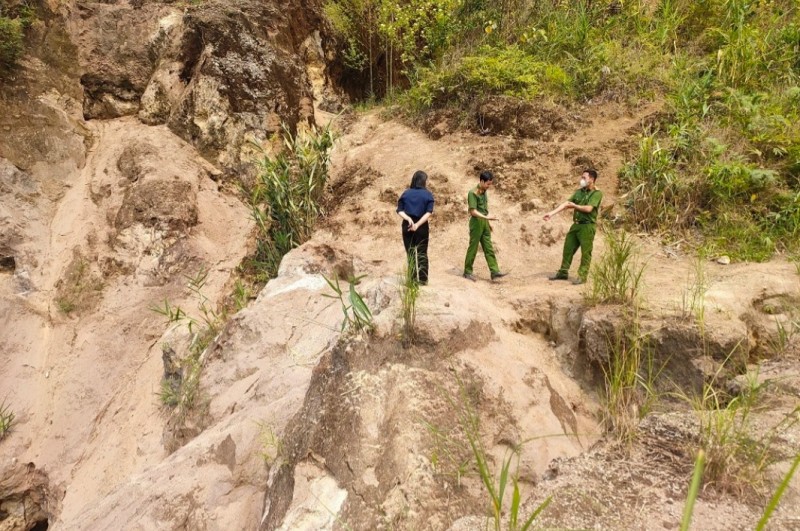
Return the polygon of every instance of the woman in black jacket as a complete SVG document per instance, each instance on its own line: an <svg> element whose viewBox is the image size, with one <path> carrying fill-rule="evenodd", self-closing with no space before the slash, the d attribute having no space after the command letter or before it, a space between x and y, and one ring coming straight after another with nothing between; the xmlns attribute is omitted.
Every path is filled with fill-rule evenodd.
<svg viewBox="0 0 800 531"><path fill-rule="evenodd" d="M397 212L399 216L403 218L402 231L403 240L407 254L413 265L415 278L422 285L427 285L429 266L427 252L429 237L429 227L428 220L433 213L434 203L434 198L432 194L426 187L428 175L422 171L416 171L412 178L410 187L403 192L398 201Z"/></svg>

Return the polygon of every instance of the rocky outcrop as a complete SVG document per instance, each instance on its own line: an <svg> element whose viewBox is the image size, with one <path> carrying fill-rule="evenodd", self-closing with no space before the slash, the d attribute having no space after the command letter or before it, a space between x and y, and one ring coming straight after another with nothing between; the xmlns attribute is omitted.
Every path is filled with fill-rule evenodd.
<svg viewBox="0 0 800 531"><path fill-rule="evenodd" d="M248 0L234 4L218 1L203 2L184 8L169 3L151 2L77 2L75 24L84 74L80 78L84 89L83 112L87 119L137 115L145 124L165 124L180 137L191 143L210 161L230 172L246 171L253 150L249 143L263 144L284 126L293 131L299 124L313 122L315 100L336 92L326 67L331 61L332 44L318 2L309 0L287 3L274 1L262 2Z"/></svg>
<svg viewBox="0 0 800 531"><path fill-rule="evenodd" d="M18 464L14 463L8 464L3 463L0 467L0 531L18 531L41 530L47 529L52 518L57 512L59 493L52 490L46 473L36 467L34 463Z"/></svg>

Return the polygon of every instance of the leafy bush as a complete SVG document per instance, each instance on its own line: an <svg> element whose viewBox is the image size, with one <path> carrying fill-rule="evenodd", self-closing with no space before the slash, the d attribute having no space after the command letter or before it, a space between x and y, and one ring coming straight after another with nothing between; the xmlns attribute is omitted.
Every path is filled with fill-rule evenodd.
<svg viewBox="0 0 800 531"><path fill-rule="evenodd" d="M6 17L0 16L0 73L6 72L14 67L23 50L23 23L18 19L11 19Z"/></svg>
<svg viewBox="0 0 800 531"><path fill-rule="evenodd" d="M489 94L502 94L524 98L530 98L545 93L570 91L572 81L566 72L556 65L538 60L517 45L499 48L485 46L479 49L477 54L464 57L450 68L421 70L418 84L410 89L401 100L414 110L418 111L454 103L469 105L479 97Z"/></svg>
<svg viewBox="0 0 800 531"><path fill-rule="evenodd" d="M591 271L591 286L589 298L593 303L612 303L629 304L636 308L641 303L642 277L645 267L640 261L638 250L632 237L624 231L608 231L605 236L606 244L606 250L603 256Z"/></svg>
<svg viewBox="0 0 800 531"><path fill-rule="evenodd" d="M682 39L682 51L676 56L668 102L669 117L640 145L640 150L621 172L621 183L627 194L631 222L647 230L668 231L683 230L702 237L702 244L709 252L724 253L735 259L764 261L777 251L796 249L800 218L800 135L797 131L800 65L800 6L785 2L753 2L742 0L719 0L704 2L677 0L663 3L671 9L674 17L684 21L676 38Z"/></svg>

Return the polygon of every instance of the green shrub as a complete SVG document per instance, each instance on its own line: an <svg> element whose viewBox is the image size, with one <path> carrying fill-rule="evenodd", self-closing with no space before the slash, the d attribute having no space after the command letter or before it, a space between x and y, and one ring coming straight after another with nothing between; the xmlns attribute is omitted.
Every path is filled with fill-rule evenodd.
<svg viewBox="0 0 800 531"><path fill-rule="evenodd" d="M633 307L637 307L641 303L642 279L645 265L640 262L638 249L632 237L624 231L612 231L605 233L606 248L605 253L591 271L591 285L589 295L589 300L594 303L612 303L629 304Z"/></svg>
<svg viewBox="0 0 800 531"><path fill-rule="evenodd" d="M305 242L310 236L317 220L323 211L321 202L327 180L334 137L329 127L319 130L314 129L293 135L287 130L283 131L284 149L275 156L264 155L257 161L258 175L254 183L241 183L242 191L249 198L252 217L256 224L258 235L256 252L246 263L244 269L255 278L258 283L263 283L276 276L282 257L292 249Z"/></svg>
<svg viewBox="0 0 800 531"><path fill-rule="evenodd" d="M23 23L18 19L11 19L6 17L0 16L0 73L6 72L14 67L23 50Z"/></svg>
<svg viewBox="0 0 800 531"><path fill-rule="evenodd" d="M452 66L437 70L432 68L420 70L418 83L403 96L402 101L415 111L419 111L455 103L467 106L486 95L499 94L528 99L543 94L561 94L571 92L573 81L567 73L557 65L538 60L518 46L512 45L499 48L485 46L479 49L477 54L464 57Z"/></svg>

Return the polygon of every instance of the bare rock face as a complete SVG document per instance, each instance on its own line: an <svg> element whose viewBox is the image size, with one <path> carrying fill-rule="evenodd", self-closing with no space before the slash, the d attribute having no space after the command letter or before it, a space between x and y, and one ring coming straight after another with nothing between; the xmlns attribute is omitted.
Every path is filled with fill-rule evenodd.
<svg viewBox="0 0 800 531"><path fill-rule="evenodd" d="M0 531L10 531L40 529L47 529L51 516L55 511L57 503L56 498L51 491L46 473L36 467L34 463L14 464L7 466L0 466Z"/></svg>
<svg viewBox="0 0 800 531"><path fill-rule="evenodd" d="M135 223L150 227L165 227L181 230L197 224L197 216L196 193L193 189L191 183L183 181L154 180L132 186L127 191L116 220L116 226L121 229L129 227Z"/></svg>
<svg viewBox="0 0 800 531"><path fill-rule="evenodd" d="M249 1L235 3L213 1L181 10L172 4L155 2L123 3L81 2L76 6L80 15L78 40L82 63L86 71L80 79L84 89L83 111L85 118L109 118L132 115L149 125L166 124L179 136L192 144L210 161L230 171L241 171L249 156L248 142L264 142L285 124L290 130L313 119L313 103L331 84L325 68L327 39L320 38L326 31L319 5L312 0L289 3Z"/></svg>

